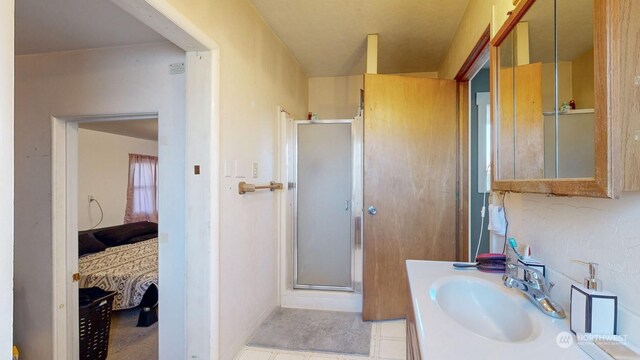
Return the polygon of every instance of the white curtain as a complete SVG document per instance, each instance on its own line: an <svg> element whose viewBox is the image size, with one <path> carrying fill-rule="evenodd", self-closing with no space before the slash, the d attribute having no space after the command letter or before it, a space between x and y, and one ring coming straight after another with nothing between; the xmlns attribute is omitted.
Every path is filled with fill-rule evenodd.
<svg viewBox="0 0 640 360"><path fill-rule="evenodd" d="M127 205L125 211L124 223L144 221L158 222L158 157L154 156L135 154L129 154L129 177L127 195Z"/></svg>

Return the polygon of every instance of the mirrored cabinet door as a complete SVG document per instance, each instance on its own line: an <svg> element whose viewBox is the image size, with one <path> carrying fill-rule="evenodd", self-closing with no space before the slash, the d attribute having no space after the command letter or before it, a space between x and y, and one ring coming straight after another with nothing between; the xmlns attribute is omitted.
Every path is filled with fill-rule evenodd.
<svg viewBox="0 0 640 360"><path fill-rule="evenodd" d="M614 197L610 140L611 120L608 107L607 66L607 36L609 17L607 0L522 0L492 41L493 88L494 106L494 189L501 190L607 197Z"/></svg>

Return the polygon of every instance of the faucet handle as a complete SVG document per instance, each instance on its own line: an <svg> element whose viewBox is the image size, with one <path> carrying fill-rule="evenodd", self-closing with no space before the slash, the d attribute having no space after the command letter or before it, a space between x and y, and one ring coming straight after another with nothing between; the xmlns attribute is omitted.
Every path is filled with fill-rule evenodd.
<svg viewBox="0 0 640 360"><path fill-rule="evenodd" d="M541 271L524 265L516 264L508 264L507 266L511 269L518 268L523 270L524 272L523 280L531 284L535 285L539 288L546 293L552 289L553 285L547 281Z"/></svg>

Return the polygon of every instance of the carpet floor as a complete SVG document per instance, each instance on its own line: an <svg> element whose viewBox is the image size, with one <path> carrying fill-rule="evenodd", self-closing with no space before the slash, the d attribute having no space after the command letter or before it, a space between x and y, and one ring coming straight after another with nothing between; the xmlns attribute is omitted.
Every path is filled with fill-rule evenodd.
<svg viewBox="0 0 640 360"><path fill-rule="evenodd" d="M136 327L140 308L117 311L112 313L108 356L108 360L158 360L158 322L148 327Z"/></svg>
<svg viewBox="0 0 640 360"><path fill-rule="evenodd" d="M361 313L338 312L281 308L277 308L258 329L247 345L250 346L299 351L309 351L364 355L368 356L370 351L371 331L371 323L362 321Z"/></svg>

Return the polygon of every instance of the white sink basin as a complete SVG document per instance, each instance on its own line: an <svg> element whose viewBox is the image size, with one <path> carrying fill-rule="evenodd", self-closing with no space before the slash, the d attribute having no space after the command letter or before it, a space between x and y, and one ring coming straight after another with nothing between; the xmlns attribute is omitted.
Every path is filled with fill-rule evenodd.
<svg viewBox="0 0 640 360"><path fill-rule="evenodd" d="M569 319L555 319L544 314L518 290L504 287L501 274L484 273L476 270L455 270L450 262L407 260L407 270L414 322L410 324L410 328L412 347L416 342L422 359L497 359L516 358L520 360L552 359L557 360L591 360L580 348L574 343L567 347L557 341L569 335ZM570 291L566 288L555 288L554 291Z"/></svg>
<svg viewBox="0 0 640 360"><path fill-rule="evenodd" d="M503 342L520 342L530 339L534 334L533 324L528 314L523 309L522 303L515 301L513 297L506 294L493 283L481 279L467 278L452 278L433 285L431 292L441 309L452 319L467 329L481 336Z"/></svg>

